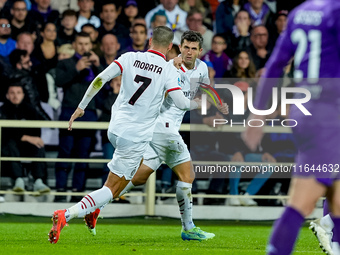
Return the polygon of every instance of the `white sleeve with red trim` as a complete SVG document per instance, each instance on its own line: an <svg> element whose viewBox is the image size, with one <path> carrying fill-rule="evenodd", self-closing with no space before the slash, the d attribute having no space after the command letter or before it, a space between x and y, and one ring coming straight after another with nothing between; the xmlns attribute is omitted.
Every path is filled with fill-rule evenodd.
<svg viewBox="0 0 340 255"><path fill-rule="evenodd" d="M181 89L177 89L179 90L172 90L168 95L170 96L174 103L176 107L180 109L185 111L189 110L193 110L198 108L198 104L193 100L189 100L189 99L185 97Z"/></svg>
<svg viewBox="0 0 340 255"><path fill-rule="evenodd" d="M103 86L105 83L116 77L120 75L123 71L122 67L119 62L115 60L114 62L113 62L103 71L93 80L89 86L78 107L84 110L92 99L99 91Z"/></svg>

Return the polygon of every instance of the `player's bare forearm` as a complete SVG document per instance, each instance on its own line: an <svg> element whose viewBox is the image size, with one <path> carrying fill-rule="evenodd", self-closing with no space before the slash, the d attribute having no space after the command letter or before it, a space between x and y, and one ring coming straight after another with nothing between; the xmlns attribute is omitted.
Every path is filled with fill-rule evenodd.
<svg viewBox="0 0 340 255"><path fill-rule="evenodd" d="M84 110L78 107L72 115L69 121L69 125L68 130L71 131L72 129L72 125L74 121L78 118L83 116L85 112Z"/></svg>

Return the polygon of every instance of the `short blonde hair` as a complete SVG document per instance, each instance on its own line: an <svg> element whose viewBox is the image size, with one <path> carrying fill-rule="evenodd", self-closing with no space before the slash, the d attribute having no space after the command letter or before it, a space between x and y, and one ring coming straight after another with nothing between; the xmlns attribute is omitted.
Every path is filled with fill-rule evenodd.
<svg viewBox="0 0 340 255"><path fill-rule="evenodd" d="M60 54L69 54L67 55L73 56L75 53L75 51L71 44L64 44L60 46L57 51L59 55Z"/></svg>

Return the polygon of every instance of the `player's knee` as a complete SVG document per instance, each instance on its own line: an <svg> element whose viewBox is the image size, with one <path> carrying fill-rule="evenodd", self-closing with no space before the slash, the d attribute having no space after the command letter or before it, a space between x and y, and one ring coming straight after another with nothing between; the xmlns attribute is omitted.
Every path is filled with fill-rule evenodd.
<svg viewBox="0 0 340 255"><path fill-rule="evenodd" d="M134 179L132 182L134 186L138 186L143 185L147 182L147 178L137 178L139 179Z"/></svg>
<svg viewBox="0 0 340 255"><path fill-rule="evenodd" d="M187 174L183 175L179 175L178 177L179 181L180 181L188 183L193 183L193 182L195 179L195 174Z"/></svg>
<svg viewBox="0 0 340 255"><path fill-rule="evenodd" d="M289 206L295 208L295 210L296 210L302 214L302 216L306 217L306 216L310 215L313 211L315 207L315 203L304 203L298 202L300 203L294 203L294 201L291 201L291 203L289 203Z"/></svg>

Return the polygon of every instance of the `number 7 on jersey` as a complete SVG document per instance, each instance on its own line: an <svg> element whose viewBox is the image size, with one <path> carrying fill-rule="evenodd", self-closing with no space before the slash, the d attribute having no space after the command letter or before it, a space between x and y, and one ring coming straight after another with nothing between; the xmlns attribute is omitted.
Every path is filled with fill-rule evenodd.
<svg viewBox="0 0 340 255"><path fill-rule="evenodd" d="M137 75L136 74L134 81L137 83L142 82L142 85L141 85L130 99L129 102L129 104L134 105L135 103L138 99L151 83L152 79L143 76Z"/></svg>

